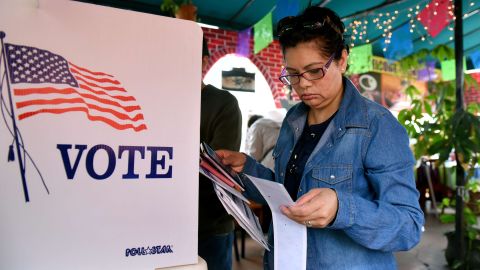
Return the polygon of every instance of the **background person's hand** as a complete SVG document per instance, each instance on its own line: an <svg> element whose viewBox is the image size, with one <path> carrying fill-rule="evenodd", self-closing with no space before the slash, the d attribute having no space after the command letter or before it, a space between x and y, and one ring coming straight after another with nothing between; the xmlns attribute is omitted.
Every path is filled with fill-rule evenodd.
<svg viewBox="0 0 480 270"><path fill-rule="evenodd" d="M228 150L217 150L216 153L220 158L224 165L230 166L234 171L238 172L242 172L246 161L246 155L242 153Z"/></svg>
<svg viewBox="0 0 480 270"><path fill-rule="evenodd" d="M336 192L329 188L317 188L311 190L298 199L294 205L289 207L283 206L281 208L282 213L289 217L291 219L301 224L307 225L307 227L323 228L329 225L336 217L338 206L338 200Z"/></svg>

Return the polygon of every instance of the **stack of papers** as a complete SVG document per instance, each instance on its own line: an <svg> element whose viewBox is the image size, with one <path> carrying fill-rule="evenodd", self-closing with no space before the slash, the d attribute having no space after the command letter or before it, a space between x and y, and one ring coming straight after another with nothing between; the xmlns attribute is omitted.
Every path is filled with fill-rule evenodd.
<svg viewBox="0 0 480 270"><path fill-rule="evenodd" d="M249 201L245 198L241 192L244 191L243 187L243 183L239 175L229 168L223 165L213 149L205 143L203 141L200 146L200 172L212 181L214 185L215 191L219 199L228 213L234 217L239 225L255 240L266 249L269 250L268 244L264 236L257 216L256 216L248 205Z"/></svg>

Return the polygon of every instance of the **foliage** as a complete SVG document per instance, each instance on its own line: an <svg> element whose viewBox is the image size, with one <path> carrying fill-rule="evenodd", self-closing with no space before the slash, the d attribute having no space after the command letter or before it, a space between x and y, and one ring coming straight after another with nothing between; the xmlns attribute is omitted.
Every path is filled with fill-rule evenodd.
<svg viewBox="0 0 480 270"><path fill-rule="evenodd" d="M193 2L190 0L163 0L161 5L160 6L161 11L164 12L173 17L175 16L175 14L181 5L186 4L190 4Z"/></svg>
<svg viewBox="0 0 480 270"><path fill-rule="evenodd" d="M447 160L452 150L455 150L461 163L466 171L473 169L473 165L477 162L480 152L480 118L476 115L480 110L479 104L470 104L465 111L456 111L455 81L448 81L444 82L428 82L429 93L423 95L415 86L411 85L406 90L406 94L412 99L412 108L400 111L398 119L405 127L410 137L416 139L414 151L416 157L420 158L421 156L438 154L441 163ZM452 49L444 45L440 45L430 52L424 50L409 56L405 59L401 60L401 65L415 61L418 65L426 60L420 60L420 58L432 57L443 60L452 57ZM465 75L465 82L468 87L473 86L479 88L477 83L470 75Z"/></svg>
<svg viewBox="0 0 480 270"><path fill-rule="evenodd" d="M478 181L467 183L466 189L469 190L464 199L466 206L464 207L464 211L466 234L468 239L472 240L477 239L480 234L479 230L474 227L477 225L477 217L478 213L474 212L480 207L480 201L476 199L476 195L480 192L480 185ZM440 216L440 221L443 223L453 223L455 220L455 215L453 214L442 213ZM451 208L455 208L456 201L449 198L444 198L442 202L441 207L443 209L450 207Z"/></svg>
<svg viewBox="0 0 480 270"><path fill-rule="evenodd" d="M467 175L467 180L472 177L474 168L480 156L480 104L469 104L465 110L456 110L456 96L455 81L438 82L428 82L428 93L422 94L415 86L411 85L406 90L406 94L412 99L412 108L399 111L398 120L404 125L410 137L416 140L414 147L414 153L417 159L422 156L438 154L440 164L444 163L454 150L457 161L457 166L462 166ZM480 236L480 232L473 227L477 222L477 214L472 209L479 209L480 203L474 196L479 194L478 183L467 183L466 188L468 195L464 198L467 203L464 208L463 216L465 221L464 228L469 241L467 254L471 254L472 242ZM425 63L427 58L443 61L455 58L453 50L445 45L440 45L431 51L423 50L411 55L400 61L400 66L405 73L412 74L412 68L418 69ZM466 73L465 78L465 87L478 87L478 83ZM455 222L455 215L443 213L440 218L442 222ZM456 203L454 199L445 198L441 204L445 207L454 207ZM468 257L456 262L456 267L463 267L468 264Z"/></svg>

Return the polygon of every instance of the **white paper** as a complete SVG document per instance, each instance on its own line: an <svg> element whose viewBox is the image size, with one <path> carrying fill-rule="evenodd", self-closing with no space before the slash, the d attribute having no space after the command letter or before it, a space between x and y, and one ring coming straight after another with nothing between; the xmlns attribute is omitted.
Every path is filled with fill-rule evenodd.
<svg viewBox="0 0 480 270"><path fill-rule="evenodd" d="M289 206L294 204L290 196L282 184L275 182L254 177L247 174L248 176L267 202L271 210L272 214L274 234L274 270L306 269L307 231L305 225L300 224L290 219L281 212L280 205Z"/></svg>
<svg viewBox="0 0 480 270"><path fill-rule="evenodd" d="M213 183L218 185L222 187L225 190L246 202L246 203L250 204L250 203L247 198L244 197L243 194L238 191L232 187L229 186L221 180L207 170L199 166L199 172L208 178L213 181Z"/></svg>
<svg viewBox="0 0 480 270"><path fill-rule="evenodd" d="M217 195L227 212L234 217L240 226L255 240L266 249L269 250L269 248L266 240L261 229L258 219L251 209L245 203L245 202L239 199L218 185L215 185L215 191Z"/></svg>

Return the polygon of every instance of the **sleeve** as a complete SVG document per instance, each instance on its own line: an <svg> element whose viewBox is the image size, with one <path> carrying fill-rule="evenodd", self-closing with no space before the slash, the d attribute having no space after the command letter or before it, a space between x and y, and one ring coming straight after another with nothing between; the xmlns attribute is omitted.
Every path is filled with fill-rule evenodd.
<svg viewBox="0 0 480 270"><path fill-rule="evenodd" d="M243 173L256 177L269 180L274 181L274 173L269 169L265 167L261 164L251 157L247 155L246 164L245 162ZM251 199L261 204L267 204L267 203L261 194L255 186L246 176L243 181L245 188L244 195L249 199Z"/></svg>
<svg viewBox="0 0 480 270"><path fill-rule="evenodd" d="M228 95L231 99L230 102L226 103L221 110L215 120L214 128L212 140L209 143L211 147L215 150L221 149L225 149L234 151L238 151L240 149L241 139L241 135L242 117L240 109L237 101L235 97L231 95Z"/></svg>
<svg viewBox="0 0 480 270"><path fill-rule="evenodd" d="M354 193L347 193L343 191L337 191L339 206L336 219L330 228L341 229L355 241L367 248L389 252L412 249L420 240L421 233L424 222L424 215L420 208L418 200L419 194L415 186L414 171L415 160L409 147L409 140L405 130L391 114L385 113L372 121L371 128L371 135L364 145L363 158L364 174L375 194L371 200Z"/></svg>

